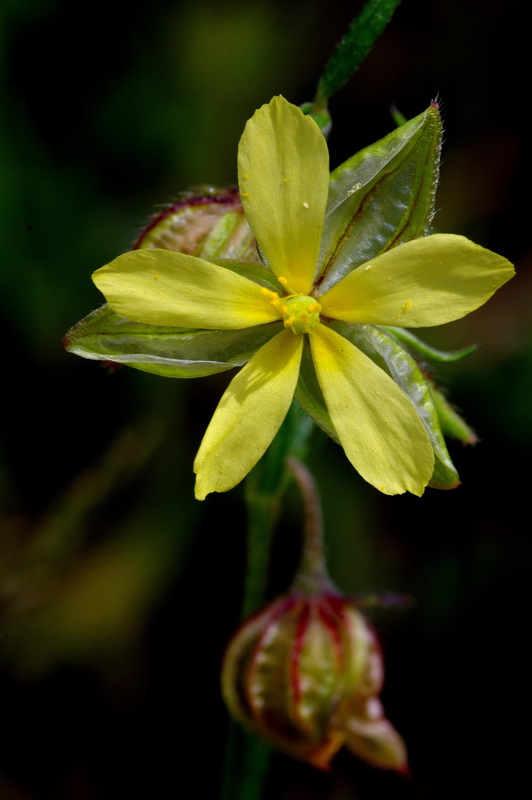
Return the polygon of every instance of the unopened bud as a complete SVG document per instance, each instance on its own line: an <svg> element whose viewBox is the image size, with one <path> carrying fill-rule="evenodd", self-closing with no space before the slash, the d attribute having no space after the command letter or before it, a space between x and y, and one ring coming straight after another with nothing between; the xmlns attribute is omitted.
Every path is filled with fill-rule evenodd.
<svg viewBox="0 0 532 800"><path fill-rule="evenodd" d="M222 676L222 689L229 711L245 725L268 740L277 748L318 768L327 769L333 757L343 745L374 766L407 772L406 750L402 739L385 716L379 697L383 680L382 656L375 632L351 600L333 591L306 595L291 591L244 622L229 644L224 660Z"/></svg>
<svg viewBox="0 0 532 800"><path fill-rule="evenodd" d="M212 187L199 187L195 190L182 194L178 201L166 207L152 218L138 236L133 245L133 249L158 248L193 255L206 259L221 258L250 261L259 261L255 240L247 221L244 216L238 190L234 189L220 189Z"/></svg>

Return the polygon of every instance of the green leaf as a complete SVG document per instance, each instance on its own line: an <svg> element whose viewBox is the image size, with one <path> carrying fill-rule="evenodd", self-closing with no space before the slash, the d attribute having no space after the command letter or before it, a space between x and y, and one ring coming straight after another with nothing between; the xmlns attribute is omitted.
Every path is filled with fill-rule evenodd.
<svg viewBox="0 0 532 800"><path fill-rule="evenodd" d="M246 362L256 350L282 329L282 321L266 324L243 330L229 331L194 330L171 327L162 327L134 322L112 311L109 306L105 305L83 319L68 332L64 343L68 351L86 358L125 364L140 370L168 377L189 378L210 375L239 366Z"/></svg>
<svg viewBox="0 0 532 800"><path fill-rule="evenodd" d="M442 351L431 347L417 337L408 330L398 327L378 326L383 330L399 342L407 347L409 351L413 353L417 360L425 360L443 363L450 363L458 361L472 354L477 349L477 345L471 345L456 351Z"/></svg>
<svg viewBox="0 0 532 800"><path fill-rule="evenodd" d="M325 100L337 91L344 84L360 65L386 26L400 0L368 0L360 13L352 22L345 36L337 46L331 56L318 83L317 98Z"/></svg>
<svg viewBox="0 0 532 800"><path fill-rule="evenodd" d="M318 283L322 294L357 267L393 247L427 234L434 211L434 199L438 176L441 141L441 122L437 104L433 103L426 111L392 132L380 141L362 150L332 172L319 261Z"/></svg>

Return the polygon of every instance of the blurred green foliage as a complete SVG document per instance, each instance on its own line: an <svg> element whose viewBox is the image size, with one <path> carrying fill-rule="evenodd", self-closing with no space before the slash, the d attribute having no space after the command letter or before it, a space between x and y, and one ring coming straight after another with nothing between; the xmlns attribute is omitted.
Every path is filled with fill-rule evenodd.
<svg viewBox="0 0 532 800"><path fill-rule="evenodd" d="M65 0L5 0L0 7L1 76L0 289L3 366L0 468L0 694L5 722L0 761L1 800L96 800L126 796L134 787L148 796L178 794L191 778L207 796L217 796L226 722L218 691L218 670L224 644L237 622L244 566L245 520L241 489L197 504L192 497L192 460L227 375L181 383L123 370L108 374L101 366L65 355L60 345L64 330L102 301L90 281L90 272L126 249L152 208L193 183L234 183L237 139L253 109L279 92L295 103L311 99L323 65L361 3L275 0L129 3L96 1L82 8ZM415 597L414 608L378 614L388 668L385 702L390 717L409 743L414 776L409 782L340 758L334 775L319 775L278 755L264 797L337 800L381 797L431 798L510 791L519 771L519 742L506 745L518 717L504 686L509 679L526 692L521 631L528 623L530 555L526 469L531 447L532 340L529 322L530 259L528 131L523 113L522 76L528 73L528 43L520 1L404 0L389 27L354 79L331 101L334 166L392 128L391 104L408 117L419 113L437 93L441 99L447 132L435 230L462 233L515 261L519 276L480 312L427 338L436 346L451 349L474 342L485 344L476 354L436 375L481 437L477 449L452 448L464 485L453 493L428 491L424 498L385 498L361 482L332 443L323 443L313 461L323 499L331 575L345 591L389 589ZM275 544L270 593L285 590L298 554L299 500L289 495Z"/></svg>

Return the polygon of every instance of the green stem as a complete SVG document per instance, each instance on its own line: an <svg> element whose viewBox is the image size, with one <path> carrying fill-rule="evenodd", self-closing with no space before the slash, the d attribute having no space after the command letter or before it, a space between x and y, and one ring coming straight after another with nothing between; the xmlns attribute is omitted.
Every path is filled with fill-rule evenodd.
<svg viewBox="0 0 532 800"><path fill-rule="evenodd" d="M242 607L242 618L247 617L261 606L265 599L272 536L277 522L281 507L281 501L290 479L289 463L306 452L308 441L313 425L308 418L294 401L276 437L263 457L247 478L245 494L248 521L247 566Z"/></svg>
<svg viewBox="0 0 532 800"><path fill-rule="evenodd" d="M255 476L251 476L246 486L246 496L248 527L247 550L247 568L244 586L244 593L241 615L243 619L258 609L264 601L268 574L269 557L273 533L279 514L281 497L278 487L273 487L274 493L269 492L267 482L254 480Z"/></svg>
<svg viewBox="0 0 532 800"><path fill-rule="evenodd" d="M248 526L247 551L247 564L241 613L243 620L257 610L264 601L267 579L271 542L280 507L279 480L273 480L272 467L277 459L276 446L272 452L268 451L262 462L247 479L245 492ZM230 720L229 725L222 792L222 800L260 800L269 762L270 749L267 744L246 731L235 720Z"/></svg>
<svg viewBox="0 0 532 800"><path fill-rule="evenodd" d="M294 478L302 497L304 508L304 526L301 559L292 587L294 591L306 594L316 594L332 587L327 573L323 542L323 526L320 500L317 485L311 472L301 461L294 457L288 457L287 462L287 469Z"/></svg>
<svg viewBox="0 0 532 800"><path fill-rule="evenodd" d="M248 540L247 565L242 606L242 618L249 616L264 603L268 576L269 560L273 532L280 512L281 500L289 482L287 459L291 453L301 454L305 451L308 438L313 426L294 402L278 433L267 452L247 478L245 494L248 522ZM229 728L221 800L261 800L271 751L267 744L242 729L240 725L231 720Z"/></svg>
<svg viewBox="0 0 532 800"><path fill-rule="evenodd" d="M232 719L229 724L228 736L225 755L225 768L221 796L221 800L261 800L270 757L271 750L268 745L253 734L247 732Z"/></svg>

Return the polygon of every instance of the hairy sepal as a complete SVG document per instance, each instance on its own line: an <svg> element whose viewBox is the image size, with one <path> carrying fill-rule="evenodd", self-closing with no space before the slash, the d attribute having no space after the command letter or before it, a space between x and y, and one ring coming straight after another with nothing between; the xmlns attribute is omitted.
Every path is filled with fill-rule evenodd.
<svg viewBox="0 0 532 800"><path fill-rule="evenodd" d="M331 174L317 279L321 295L358 266L397 245L427 235L434 210L434 197L438 179L442 129L437 104L432 104L426 111L403 125L378 142L362 150L334 170Z"/></svg>

